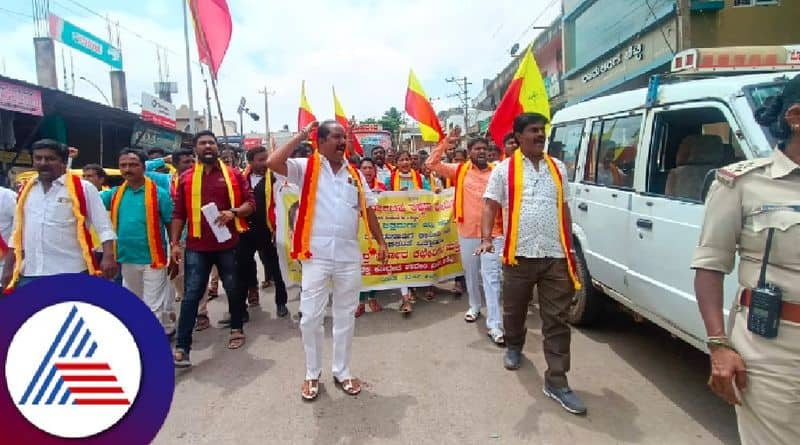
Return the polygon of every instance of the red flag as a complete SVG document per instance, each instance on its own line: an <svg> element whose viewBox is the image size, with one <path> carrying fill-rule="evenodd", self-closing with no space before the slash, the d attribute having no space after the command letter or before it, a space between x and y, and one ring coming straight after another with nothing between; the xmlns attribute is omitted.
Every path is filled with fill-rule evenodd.
<svg viewBox="0 0 800 445"><path fill-rule="evenodd" d="M215 79L228 47L232 33L232 19L226 0L188 0L195 27L195 31L200 61L208 65Z"/></svg>
<svg viewBox="0 0 800 445"><path fill-rule="evenodd" d="M514 118L524 112L537 112L550 119L549 101L544 82L530 47L529 46L503 98L497 108L487 130L498 147L503 147L503 139L505 135L512 131Z"/></svg>
<svg viewBox="0 0 800 445"><path fill-rule="evenodd" d="M350 124L348 120L341 104L339 101L334 88L333 90L333 95L335 110L335 118L338 123L345 129L345 133L351 136L353 149L359 156L364 156L364 152L363 148L357 138L351 133Z"/></svg>

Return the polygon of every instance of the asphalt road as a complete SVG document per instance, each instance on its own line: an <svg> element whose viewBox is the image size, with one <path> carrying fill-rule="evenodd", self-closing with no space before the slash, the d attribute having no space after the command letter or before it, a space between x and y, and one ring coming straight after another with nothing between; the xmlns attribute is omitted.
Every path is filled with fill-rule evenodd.
<svg viewBox="0 0 800 445"><path fill-rule="evenodd" d="M304 375L304 356L296 318L297 296L290 296L291 320L276 318L271 289L262 291L262 306L251 310L251 321L246 325L247 343L241 351L226 350L227 330L215 327L196 334L191 369L176 371L177 384L170 414L155 442L159 444L515 444L738 444L734 411L706 389L708 365L706 356L651 324L635 322L619 313L598 327L573 330L571 387L583 398L590 412L584 417L571 415L541 393L545 364L541 346L540 323L536 311L529 314L527 344L522 368L514 373L502 367L503 351L489 341L483 321L468 325L462 318L467 306L466 298L456 299L443 291L434 302L419 301L411 318L404 318L396 312L398 295L384 294L378 298L386 307L382 313L368 313L357 320L351 370L366 383L363 393L353 399L334 387L328 367L324 370L320 396L314 403L302 402L299 389ZM210 303L212 324L221 317L226 305L224 296ZM326 318L326 336L329 342L331 319ZM330 343L326 344L325 359L330 361Z"/></svg>

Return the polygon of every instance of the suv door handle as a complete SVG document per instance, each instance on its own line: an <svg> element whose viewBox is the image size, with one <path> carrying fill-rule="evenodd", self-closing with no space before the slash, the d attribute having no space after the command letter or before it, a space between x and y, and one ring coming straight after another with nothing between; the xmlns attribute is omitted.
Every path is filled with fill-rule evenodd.
<svg viewBox="0 0 800 445"><path fill-rule="evenodd" d="M578 209L584 211L588 211L588 205L584 202L581 203L577 205Z"/></svg>
<svg viewBox="0 0 800 445"><path fill-rule="evenodd" d="M637 227L649 230L651 230L653 226L653 222L651 220L645 219L637 219L636 223Z"/></svg>

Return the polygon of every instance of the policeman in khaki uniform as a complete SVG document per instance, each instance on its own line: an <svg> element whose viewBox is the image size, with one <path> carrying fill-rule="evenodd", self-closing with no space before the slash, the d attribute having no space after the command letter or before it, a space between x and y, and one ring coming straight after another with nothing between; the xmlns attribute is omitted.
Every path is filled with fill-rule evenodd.
<svg viewBox="0 0 800 445"><path fill-rule="evenodd" d="M699 307L707 330L711 364L710 389L736 408L740 437L743 444L800 444L800 75L787 83L783 93L755 114L761 125L768 126L781 143L769 157L737 163L719 170L707 198L705 218L700 239L691 266L696 271L695 288ZM739 289L731 315L730 334L726 335L723 322L723 276L734 269L737 250L739 255ZM770 233L772 233L766 269L762 275L762 265Z"/></svg>

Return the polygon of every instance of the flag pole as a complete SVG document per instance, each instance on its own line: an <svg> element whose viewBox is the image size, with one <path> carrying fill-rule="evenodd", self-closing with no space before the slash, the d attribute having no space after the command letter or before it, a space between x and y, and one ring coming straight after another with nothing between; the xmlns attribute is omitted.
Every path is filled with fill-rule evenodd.
<svg viewBox="0 0 800 445"><path fill-rule="evenodd" d="M211 76L212 89L217 106L220 119L223 137L227 146L229 143L221 105L218 94L216 79L216 75L211 65L211 56L208 50L208 45L202 26L198 26L195 19L195 28L199 35L203 50L206 55L206 59L209 65L209 69ZM196 17L196 12L194 3L191 3L192 7L192 13L193 17Z"/></svg>
<svg viewBox="0 0 800 445"><path fill-rule="evenodd" d="M187 10L186 1L183 1L183 16L184 26L185 48L186 59L187 81L188 106L189 108L189 125L190 131L193 135L196 131L194 115L193 96L192 86L191 65L189 42L189 40Z"/></svg>

